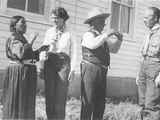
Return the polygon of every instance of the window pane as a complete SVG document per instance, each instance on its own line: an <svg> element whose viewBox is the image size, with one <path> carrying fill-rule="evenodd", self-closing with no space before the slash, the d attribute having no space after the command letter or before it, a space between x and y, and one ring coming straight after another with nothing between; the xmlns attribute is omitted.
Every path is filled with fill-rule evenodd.
<svg viewBox="0 0 160 120"><path fill-rule="evenodd" d="M119 15L120 9L120 5L114 2L112 2L112 10L111 23L111 28L115 30L118 30L119 26Z"/></svg>
<svg viewBox="0 0 160 120"><path fill-rule="evenodd" d="M7 5L7 7L14 8L18 9L25 10L25 6L26 0L8 0Z"/></svg>
<svg viewBox="0 0 160 120"><path fill-rule="evenodd" d="M121 0L122 2L128 4L128 5L132 5L132 0Z"/></svg>
<svg viewBox="0 0 160 120"><path fill-rule="evenodd" d="M129 27L130 21L129 23L130 19L130 8L123 6L122 5L121 12L121 18L120 27L120 31L124 33L128 33L129 31Z"/></svg>
<svg viewBox="0 0 160 120"><path fill-rule="evenodd" d="M28 0L28 11L31 12L35 13L44 14L44 12L45 0Z"/></svg>

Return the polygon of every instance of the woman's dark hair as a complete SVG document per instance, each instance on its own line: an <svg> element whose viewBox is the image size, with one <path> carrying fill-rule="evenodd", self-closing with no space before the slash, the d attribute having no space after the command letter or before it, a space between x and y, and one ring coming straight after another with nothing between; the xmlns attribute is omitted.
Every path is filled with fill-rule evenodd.
<svg viewBox="0 0 160 120"><path fill-rule="evenodd" d="M149 9L153 10L154 15L157 17L157 22L159 22L160 16L160 9L156 7L149 7Z"/></svg>
<svg viewBox="0 0 160 120"><path fill-rule="evenodd" d="M55 14L54 15L63 19L64 19L64 21L68 20L69 18L69 16L67 12L64 8L60 7L58 7L54 9L51 11L51 14Z"/></svg>
<svg viewBox="0 0 160 120"><path fill-rule="evenodd" d="M21 19L25 20L25 18L21 16L13 16L10 21L10 32L16 32L16 31L15 27L17 22Z"/></svg>

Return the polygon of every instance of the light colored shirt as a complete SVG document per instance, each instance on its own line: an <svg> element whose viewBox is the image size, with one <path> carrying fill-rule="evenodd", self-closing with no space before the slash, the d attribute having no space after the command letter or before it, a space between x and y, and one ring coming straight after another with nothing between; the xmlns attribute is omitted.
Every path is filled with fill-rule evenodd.
<svg viewBox="0 0 160 120"><path fill-rule="evenodd" d="M60 53L58 52L63 52L70 56L71 60L71 71L75 71L76 67L76 45L72 39L70 38L74 36L69 32L66 30L63 31L65 32L58 31L57 32L55 27L53 27L51 28L46 31L44 40L42 44L45 45L49 45L49 52L55 52ZM47 54L45 53L48 53L44 51L40 53L40 62L42 59L42 61L47 59Z"/></svg>
<svg viewBox="0 0 160 120"><path fill-rule="evenodd" d="M83 35L82 42L82 46L83 46L90 49L95 49L101 46L102 44L103 46L103 44L106 40L108 36L108 35L104 33L105 34L101 34L96 31L93 31L97 33L97 36L96 36L91 32L89 31L87 32Z"/></svg>
<svg viewBox="0 0 160 120"><path fill-rule="evenodd" d="M147 56L158 58L160 59L160 25L158 24L157 24L151 29L151 33L149 42L147 52Z"/></svg>
<svg viewBox="0 0 160 120"><path fill-rule="evenodd" d="M65 32L57 31L55 27L50 28L47 32L46 32L44 40L42 44L45 45L49 45L49 52L63 52L70 56L71 58L71 36L70 32L64 31ZM40 56L40 60L47 59L45 58L46 56L46 52L41 52Z"/></svg>

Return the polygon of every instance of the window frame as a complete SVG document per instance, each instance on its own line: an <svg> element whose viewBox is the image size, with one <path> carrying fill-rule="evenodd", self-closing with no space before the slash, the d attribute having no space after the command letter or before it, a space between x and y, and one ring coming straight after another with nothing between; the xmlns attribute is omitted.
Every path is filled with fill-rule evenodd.
<svg viewBox="0 0 160 120"><path fill-rule="evenodd" d="M44 13L44 14L33 13L31 12L18 9L14 8L7 7L7 4L8 0L0 0L2 4L0 10L1 8L0 13L0 14L4 15L2 16L10 17L14 15L18 15L17 14L25 17L27 21L33 22L36 23L40 23L50 25L49 20L49 16L51 4L50 5L51 0L47 0L47 1L45 0Z"/></svg>
<svg viewBox="0 0 160 120"><path fill-rule="evenodd" d="M43 7L44 7L44 9L43 14L29 11L28 8L29 4L29 0L25 0L24 6L24 10L18 9L19 10L26 12L37 14L42 15L46 14L45 13L45 4ZM7 5L7 8L17 9L16 8L8 7ZM46 5L46 1L44 0L44 2ZM8 1L9 0L7 0L7 1Z"/></svg>
<svg viewBox="0 0 160 120"><path fill-rule="evenodd" d="M129 4L120 1L114 0L110 0L110 9L109 7L111 15L112 13L112 2L119 4L120 4L120 11L119 13L121 13L121 11L122 7L121 6L124 6L129 7L131 9L130 14L129 28L129 32L127 33L123 33L123 38L126 40L130 40L128 41L133 40L133 38L134 32L133 34L134 30L134 25L135 11L135 0L132 0L132 5L127 5ZM121 16L120 14L119 19L118 23L119 22L118 26L119 24L118 28L120 31L120 24L121 20L120 22ZM111 26L111 18L110 16L109 28L112 29Z"/></svg>

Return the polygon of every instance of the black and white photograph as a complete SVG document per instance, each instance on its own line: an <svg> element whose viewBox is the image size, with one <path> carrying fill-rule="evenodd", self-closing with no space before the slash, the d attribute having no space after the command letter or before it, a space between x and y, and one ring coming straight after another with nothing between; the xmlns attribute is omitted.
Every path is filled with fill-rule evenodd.
<svg viewBox="0 0 160 120"><path fill-rule="evenodd" d="M0 120L160 120L160 0L0 0Z"/></svg>

